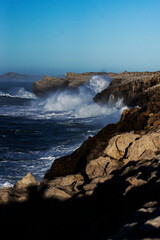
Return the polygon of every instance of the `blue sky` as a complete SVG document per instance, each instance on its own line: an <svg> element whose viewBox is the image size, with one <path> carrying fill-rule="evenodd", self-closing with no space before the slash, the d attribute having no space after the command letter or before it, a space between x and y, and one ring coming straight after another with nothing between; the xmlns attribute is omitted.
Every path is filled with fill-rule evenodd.
<svg viewBox="0 0 160 240"><path fill-rule="evenodd" d="M120 72L125 70L130 71L153 71L160 70L160 0L0 0L0 73L14 71L22 73L45 74L51 75L64 73L68 71L78 72L95 71L103 71Z"/></svg>

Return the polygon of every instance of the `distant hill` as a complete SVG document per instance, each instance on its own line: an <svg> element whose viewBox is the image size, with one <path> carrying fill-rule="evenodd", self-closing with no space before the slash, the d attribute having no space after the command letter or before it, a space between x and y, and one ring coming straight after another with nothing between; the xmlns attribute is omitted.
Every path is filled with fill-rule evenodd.
<svg viewBox="0 0 160 240"><path fill-rule="evenodd" d="M41 76L31 75L21 74L13 72L10 72L6 73L2 75L0 75L0 80L3 81L1 80L6 81L4 80L11 81L17 81L32 80L38 80L42 77Z"/></svg>

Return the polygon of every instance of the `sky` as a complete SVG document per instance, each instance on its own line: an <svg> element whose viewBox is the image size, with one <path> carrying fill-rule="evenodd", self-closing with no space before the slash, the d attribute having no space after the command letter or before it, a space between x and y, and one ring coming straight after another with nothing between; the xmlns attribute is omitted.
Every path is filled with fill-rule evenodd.
<svg viewBox="0 0 160 240"><path fill-rule="evenodd" d="M75 72L100 71L112 72L133 71L153 71L160 70L160 0L0 0L0 74L10 71L31 74L42 74L47 75L62 74L69 71Z"/></svg>

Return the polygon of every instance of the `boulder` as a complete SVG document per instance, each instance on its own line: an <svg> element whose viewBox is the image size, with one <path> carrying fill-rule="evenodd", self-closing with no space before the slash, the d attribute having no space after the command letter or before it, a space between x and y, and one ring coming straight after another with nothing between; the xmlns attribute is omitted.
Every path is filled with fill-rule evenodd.
<svg viewBox="0 0 160 240"><path fill-rule="evenodd" d="M155 157L156 154L155 154L160 148L160 128L159 128L154 132L150 132L147 134L143 136L136 141L134 141L132 145L128 148L128 150L126 158L128 158L128 160L138 160L143 158L147 159Z"/></svg>
<svg viewBox="0 0 160 240"><path fill-rule="evenodd" d="M110 140L107 147L104 151L104 155L105 154L112 158L117 159L121 159L125 157L126 151L131 144L137 139L141 136L137 134L134 134L134 132L129 132L131 133L120 134L122 135L117 135Z"/></svg>
<svg viewBox="0 0 160 240"><path fill-rule="evenodd" d="M31 186L36 186L38 183L32 174L29 172L29 173L16 183L14 186L16 189L22 189L27 188Z"/></svg>

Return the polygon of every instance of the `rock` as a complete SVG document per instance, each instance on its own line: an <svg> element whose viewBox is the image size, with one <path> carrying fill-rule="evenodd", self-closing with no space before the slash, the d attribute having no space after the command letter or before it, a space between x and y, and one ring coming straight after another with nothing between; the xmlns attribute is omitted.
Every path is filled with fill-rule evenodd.
<svg viewBox="0 0 160 240"><path fill-rule="evenodd" d="M128 149L133 140L139 137L139 131L141 131L141 135L145 134L152 129L159 126L160 112L160 102L151 102L145 107L136 107L138 108L124 110L124 111L119 122L115 124L110 124L101 130L98 134L93 137L89 137L78 149L71 154L60 158L55 160L51 167L49 171L45 176L46 179L50 180L54 178L54 177L63 176L67 175L74 174L84 171L87 165L91 160L96 159L100 157L105 157L105 155L112 156L113 158L120 159L124 157L127 153ZM115 138L119 145L117 150L117 144L115 141L115 145L110 144L109 148L107 150L107 155L104 150L106 149L111 138L112 138L116 136ZM127 135L121 135L121 139L118 135L122 133ZM134 131L136 133L134 136ZM112 152L114 148L114 153Z"/></svg>
<svg viewBox="0 0 160 240"><path fill-rule="evenodd" d="M110 96L112 96L112 102L114 99L114 102L118 101L118 99L123 98L123 101L125 105L130 106L137 106L135 105L143 106L152 101L159 101L160 99L159 90L160 92L160 71L156 72L126 72L115 74L107 74L113 79L112 81L108 87L100 93L99 93L94 97L95 102L105 103L105 104L109 102Z"/></svg>
<svg viewBox="0 0 160 240"><path fill-rule="evenodd" d="M117 159L121 159L125 157L126 151L131 144L137 139L141 136L137 134L135 134L132 132L128 133L122 134L121 135L117 135L110 140L108 145L106 149L104 150L104 154L105 154L112 158Z"/></svg>
<svg viewBox="0 0 160 240"><path fill-rule="evenodd" d="M36 180L32 175L30 172L29 173L16 183L14 187L17 189L22 189L27 188L31 186L36 186L38 184Z"/></svg>
<svg viewBox="0 0 160 240"><path fill-rule="evenodd" d="M38 96L42 96L50 93L55 91L59 89L65 89L68 85L68 80L64 78L58 78L47 76L43 77L40 81L33 82L33 90L34 94L36 94Z"/></svg>
<svg viewBox="0 0 160 240"><path fill-rule="evenodd" d="M62 201L65 200L66 200L72 197L73 196L69 194L65 191L61 189L59 189L55 187L49 187L44 193L43 195L44 199L48 198L52 199L50 198L54 198Z"/></svg>
<svg viewBox="0 0 160 240"><path fill-rule="evenodd" d="M91 161L87 164L86 169L86 173L90 180L91 179L99 177L102 177L105 173L105 169L107 165L111 160L110 158L98 157L100 158Z"/></svg>
<svg viewBox="0 0 160 240"><path fill-rule="evenodd" d="M9 195L10 195L11 188L3 188L5 189L0 189L0 204L7 204L8 203L10 199Z"/></svg>
<svg viewBox="0 0 160 240"><path fill-rule="evenodd" d="M153 219L151 219L145 222L146 225L150 225L156 228L160 229L160 216L158 217L157 217Z"/></svg>
<svg viewBox="0 0 160 240"><path fill-rule="evenodd" d="M128 160L139 160L141 157L141 159L145 157L145 159L147 159L155 157L156 154L154 153L157 152L160 148L160 128L159 128L154 132L150 132L147 134L143 136L136 141L134 141L132 145L128 148L128 152L126 158L128 158ZM145 153L147 152L148 154ZM149 157L148 155L149 153Z"/></svg>
<svg viewBox="0 0 160 240"><path fill-rule="evenodd" d="M47 184L47 188L51 188L54 187L62 189L68 189L66 190L76 192L78 191L78 187L82 185L84 182L84 177L80 174L76 174L74 175L68 175L64 177L59 177L49 181L44 181L44 184Z"/></svg>
<svg viewBox="0 0 160 240"><path fill-rule="evenodd" d="M94 72L82 73L76 73L68 72L65 78L60 78L48 76L43 77L40 81L33 82L33 91L35 95L42 96L48 94L57 90L66 89L74 90L78 88L80 86L89 81L90 77L95 74L98 75L103 75L107 73L99 73Z"/></svg>

